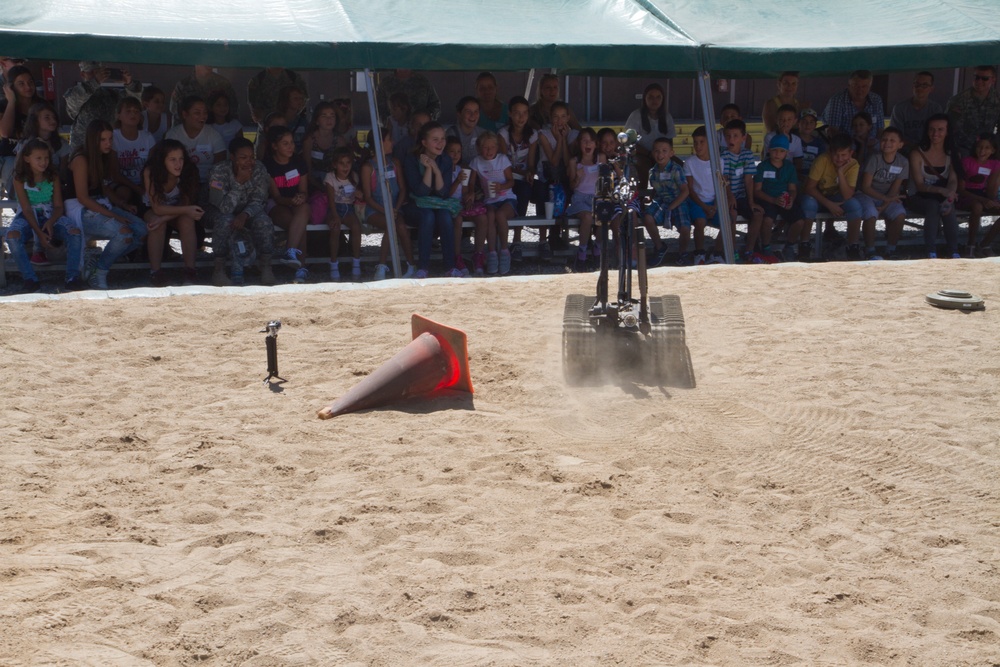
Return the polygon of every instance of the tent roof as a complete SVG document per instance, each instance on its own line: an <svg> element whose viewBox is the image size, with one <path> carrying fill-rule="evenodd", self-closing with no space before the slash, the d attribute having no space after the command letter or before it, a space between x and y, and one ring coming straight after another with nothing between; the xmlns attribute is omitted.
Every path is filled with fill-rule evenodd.
<svg viewBox="0 0 1000 667"><path fill-rule="evenodd" d="M475 0L261 0L249 5L238 0L58 0L9 0L0 18L0 35L6 52L34 58L241 67L283 66L304 69L386 69L400 67L427 70L524 70L534 67L595 74L710 71L725 75L758 74L791 69L813 74L836 73L862 68L883 71L961 66L993 61L1000 52L1000 4L995 0L838 0L824 4L761 0L510 0L478 6Z"/></svg>
<svg viewBox="0 0 1000 667"><path fill-rule="evenodd" d="M696 44L630 0L510 0L478 8L474 0L302 0L217 0L192 2L188 0L63 0L56 2L10 0L0 16L0 34L6 52L36 58L247 67L281 66L305 69L387 69L401 67L425 70L526 70L534 67L589 72L662 71L696 71L698 67Z"/></svg>

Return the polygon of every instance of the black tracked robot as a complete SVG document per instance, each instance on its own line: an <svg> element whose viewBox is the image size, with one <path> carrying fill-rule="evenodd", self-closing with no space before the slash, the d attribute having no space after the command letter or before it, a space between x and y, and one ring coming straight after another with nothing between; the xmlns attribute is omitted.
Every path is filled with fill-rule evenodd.
<svg viewBox="0 0 1000 667"><path fill-rule="evenodd" d="M617 157L601 165L594 199L593 212L601 250L596 296L572 294L566 298L563 327L563 368L566 379L572 383L588 383L614 374L643 380L649 383L682 387L694 387L694 377L685 340L684 321L679 297L675 295L647 297L647 271L643 231L639 218L639 200L635 178L635 149L638 137L633 129L618 135L619 148ZM619 261L617 300L609 298L609 226L618 215L623 216L615 250ZM633 270L637 277L638 299L633 294ZM639 249L633 269L633 237Z"/></svg>

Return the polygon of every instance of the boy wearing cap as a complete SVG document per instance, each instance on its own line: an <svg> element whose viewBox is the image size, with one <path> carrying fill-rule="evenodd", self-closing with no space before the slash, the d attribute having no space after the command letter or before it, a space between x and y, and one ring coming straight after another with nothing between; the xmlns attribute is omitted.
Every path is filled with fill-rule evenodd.
<svg viewBox="0 0 1000 667"><path fill-rule="evenodd" d="M777 129L765 135L763 148L760 161L767 161L769 148L774 137L780 135L785 137L788 143L787 158L791 160L797 169L801 168L803 155L803 149L802 140L792 132L798 120L798 115L794 107L790 105L782 105L778 110L776 115Z"/></svg>
<svg viewBox="0 0 1000 667"><path fill-rule="evenodd" d="M800 236L801 216L796 200L798 180L796 167L791 159L786 159L790 152L788 138L781 133L772 138L767 159L758 165L757 172L754 176L754 199L763 210L754 215L747 234L747 253L753 253L750 257L750 263L774 263L779 260L771 251L770 244L773 225L779 217L786 223L791 223L789 234L790 240ZM761 252L752 252L759 233L761 244Z"/></svg>

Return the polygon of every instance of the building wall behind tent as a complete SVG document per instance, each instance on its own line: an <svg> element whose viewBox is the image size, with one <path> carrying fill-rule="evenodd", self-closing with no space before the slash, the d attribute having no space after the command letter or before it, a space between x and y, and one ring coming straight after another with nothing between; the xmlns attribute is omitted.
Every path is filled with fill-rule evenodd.
<svg viewBox="0 0 1000 667"><path fill-rule="evenodd" d="M573 75L561 78L561 90L579 118L593 124L621 124L638 105L642 90L650 81L658 81L667 90L669 110L678 121L698 121L702 114L695 78L606 77ZM349 96L353 99L355 125L363 127L369 124L366 93L353 90L353 78L350 72L333 70L301 70L310 90L310 105L317 104L321 95L327 99ZM758 119L765 101L776 93L775 78L738 79L730 92L720 92L713 86L716 115L723 104L733 101L741 107L746 118ZM453 123L456 115L454 105L463 95L475 95L475 79L478 72L426 72L442 99L442 123ZM830 96L844 90L847 78L847 73L837 77L803 77L800 82L799 97L821 112ZM188 67L136 64L129 69L145 83L159 86L169 95L175 83L194 71ZM873 88L886 101L888 113L892 105L911 94L912 72L876 76ZM232 82L241 100L241 120L249 126L250 120L245 94L247 83L258 70L222 68L218 71ZM61 103L62 93L80 79L76 63L59 62L55 64L56 88L63 123L70 122ZM524 95L528 72L496 72L500 97L505 100L514 95ZM936 80L934 98L943 104L952 94L955 84L955 70L933 70ZM972 68L959 71L958 88L963 89L971 85ZM42 61L28 62L40 83ZM542 71L536 73L536 84Z"/></svg>

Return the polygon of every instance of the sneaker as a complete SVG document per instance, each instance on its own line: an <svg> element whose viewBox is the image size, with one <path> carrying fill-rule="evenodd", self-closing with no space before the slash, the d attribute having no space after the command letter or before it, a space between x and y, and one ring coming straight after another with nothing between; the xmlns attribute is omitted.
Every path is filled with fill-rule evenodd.
<svg viewBox="0 0 1000 667"><path fill-rule="evenodd" d="M884 258L891 261L896 261L902 259L902 255L898 251L896 248L890 249L887 248L885 253Z"/></svg>
<svg viewBox="0 0 1000 667"><path fill-rule="evenodd" d="M182 286L188 286L193 285L197 283L197 270L193 268L186 268L186 267L182 269Z"/></svg>
<svg viewBox="0 0 1000 667"><path fill-rule="evenodd" d="M360 263L352 265L351 275L354 282L360 282L362 274Z"/></svg>
<svg viewBox="0 0 1000 667"><path fill-rule="evenodd" d="M150 276L150 281L152 286L158 288L166 287L169 283L169 281L165 271L161 269L155 271L151 271Z"/></svg>
<svg viewBox="0 0 1000 667"><path fill-rule="evenodd" d="M539 252L540 258L544 260L549 260L553 257L551 246L548 242L542 242L540 245Z"/></svg>
<svg viewBox="0 0 1000 667"><path fill-rule="evenodd" d="M463 272L457 268L452 268L446 275L446 277L453 278L460 278L467 277L467 272L463 276Z"/></svg>
<svg viewBox="0 0 1000 667"><path fill-rule="evenodd" d="M875 249L865 250L865 257L867 261L882 261L883 257L878 254Z"/></svg>
<svg viewBox="0 0 1000 667"><path fill-rule="evenodd" d="M701 252L697 252L694 256L693 261L693 266L702 266L706 264L706 257L705 253Z"/></svg>
<svg viewBox="0 0 1000 667"><path fill-rule="evenodd" d="M486 268L486 272L491 275L497 274L499 267L499 260L498 253L494 251L487 253Z"/></svg>
<svg viewBox="0 0 1000 667"><path fill-rule="evenodd" d="M713 252L708 259L708 264L724 264L725 260L723 256Z"/></svg>
<svg viewBox="0 0 1000 667"><path fill-rule="evenodd" d="M588 258L588 252L587 248L581 246L578 250L577 254L576 259L578 263L585 263Z"/></svg>
<svg viewBox="0 0 1000 667"><path fill-rule="evenodd" d="M960 259L961 257L962 256L958 253L953 253L951 256L952 259Z"/></svg>
<svg viewBox="0 0 1000 667"><path fill-rule="evenodd" d="M242 267L238 268L234 267L230 274L230 281L233 286L242 286L245 284L244 273Z"/></svg>
<svg viewBox="0 0 1000 667"><path fill-rule="evenodd" d="M660 266L664 260L668 251L667 246L664 242L659 250L655 250L649 264L654 267ZM678 266L686 266L690 264L691 257L689 253L682 253L678 261Z"/></svg>
<svg viewBox="0 0 1000 667"><path fill-rule="evenodd" d="M507 275L511 269L512 257L510 251L506 249L500 251L499 256L499 271L501 275Z"/></svg>
<svg viewBox="0 0 1000 667"><path fill-rule="evenodd" d="M26 279L23 282L22 293L33 293L38 291L42 285L38 280Z"/></svg>
<svg viewBox="0 0 1000 667"><path fill-rule="evenodd" d="M485 270L486 258L484 253L480 252L474 253L472 258L475 275L480 276L485 275Z"/></svg>
<svg viewBox="0 0 1000 667"><path fill-rule="evenodd" d="M600 244L595 242L591 247L591 256L596 259L599 259L601 255Z"/></svg>
<svg viewBox="0 0 1000 667"><path fill-rule="evenodd" d="M302 284L307 282L308 278L308 269L304 267L299 267L295 272L293 280L293 284Z"/></svg>
<svg viewBox="0 0 1000 667"><path fill-rule="evenodd" d="M414 273L414 278L418 280L422 280L427 279L429 275L427 270L419 269Z"/></svg>
<svg viewBox="0 0 1000 667"><path fill-rule="evenodd" d="M754 264L765 264L764 258L762 254L758 252L753 252L749 257L749 263Z"/></svg>
<svg viewBox="0 0 1000 667"><path fill-rule="evenodd" d="M79 277L75 277L71 279L66 281L64 285L64 291L80 291L86 289L87 286L83 280Z"/></svg>
<svg viewBox="0 0 1000 667"><path fill-rule="evenodd" d="M856 261L864 259L863 252L858 244L852 244L847 246L846 253L846 258L852 261Z"/></svg>
<svg viewBox="0 0 1000 667"><path fill-rule="evenodd" d="M107 279L108 271L97 269L90 277L88 281L89 285L94 289L101 290L109 290Z"/></svg>
<svg viewBox="0 0 1000 667"><path fill-rule="evenodd" d="M805 242L803 243L799 243L797 257L799 262L808 262L811 258L812 248L809 242Z"/></svg>
<svg viewBox="0 0 1000 667"><path fill-rule="evenodd" d="M301 251L295 248L288 248L286 254L282 257L281 261L287 266L298 269L303 265L300 259Z"/></svg>
<svg viewBox="0 0 1000 667"><path fill-rule="evenodd" d="M401 277L405 279L413 278L417 271L416 267L414 265L407 263L407 269Z"/></svg>
<svg viewBox="0 0 1000 667"><path fill-rule="evenodd" d="M781 262L781 258L777 253L773 253L769 251L761 254L762 259L765 264L776 264Z"/></svg>
<svg viewBox="0 0 1000 667"><path fill-rule="evenodd" d="M684 251L679 257L676 263L677 266L690 266L692 263L692 258L690 253ZM661 250L656 252L651 262L651 266L659 266L662 262L666 254L666 247L664 243L664 246ZM704 263L704 256L701 254L701 262Z"/></svg>
<svg viewBox="0 0 1000 667"><path fill-rule="evenodd" d="M523 252L522 247L520 243L513 243L510 247L510 252L512 260L518 262L522 261L523 256Z"/></svg>
<svg viewBox="0 0 1000 667"><path fill-rule="evenodd" d="M936 252L929 252L928 255L928 259L937 259L938 257Z"/></svg>
<svg viewBox="0 0 1000 667"><path fill-rule="evenodd" d="M470 273L463 259L460 256L456 258L455 268L459 273L460 277L469 277Z"/></svg>
<svg viewBox="0 0 1000 667"><path fill-rule="evenodd" d="M375 267L374 276L374 280L377 281L385 280L387 278L387 274L389 270L388 266L384 264L379 264Z"/></svg>
<svg viewBox="0 0 1000 667"><path fill-rule="evenodd" d="M30 260L30 264L37 266L49 266L51 263L47 257L44 251L36 251L31 255Z"/></svg>
<svg viewBox="0 0 1000 667"><path fill-rule="evenodd" d="M332 262L330 266L330 273L329 271L330 280L334 282L339 282L341 278L338 263Z"/></svg>

